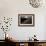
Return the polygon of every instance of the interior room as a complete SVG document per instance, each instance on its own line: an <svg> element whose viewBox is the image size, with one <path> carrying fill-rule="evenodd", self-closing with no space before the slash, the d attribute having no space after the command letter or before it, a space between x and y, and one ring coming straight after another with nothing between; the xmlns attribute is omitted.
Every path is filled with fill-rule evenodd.
<svg viewBox="0 0 46 46"><path fill-rule="evenodd" d="M8 46L46 46L46 0L0 0L0 45L5 46L3 45Z"/></svg>

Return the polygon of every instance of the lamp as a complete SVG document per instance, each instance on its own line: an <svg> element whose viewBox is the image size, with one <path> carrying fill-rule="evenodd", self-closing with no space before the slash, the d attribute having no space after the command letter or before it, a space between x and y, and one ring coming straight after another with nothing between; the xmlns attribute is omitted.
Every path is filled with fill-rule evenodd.
<svg viewBox="0 0 46 46"><path fill-rule="evenodd" d="M34 8L37 8L43 5L44 2L45 4L45 0L29 0L30 5Z"/></svg>

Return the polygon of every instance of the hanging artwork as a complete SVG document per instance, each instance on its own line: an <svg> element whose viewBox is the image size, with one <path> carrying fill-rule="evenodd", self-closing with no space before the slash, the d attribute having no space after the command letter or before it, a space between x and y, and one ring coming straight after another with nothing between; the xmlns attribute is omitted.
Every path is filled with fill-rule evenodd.
<svg viewBox="0 0 46 46"><path fill-rule="evenodd" d="M34 22L35 18L34 20L34 14L18 14L18 26L34 26Z"/></svg>

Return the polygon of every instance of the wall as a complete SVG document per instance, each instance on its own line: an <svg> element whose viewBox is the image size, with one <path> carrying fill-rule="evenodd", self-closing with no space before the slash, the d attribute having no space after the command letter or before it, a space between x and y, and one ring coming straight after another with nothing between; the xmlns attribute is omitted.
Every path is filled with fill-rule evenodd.
<svg viewBox="0 0 46 46"><path fill-rule="evenodd" d="M11 35L13 35L10 37L14 37L14 40L16 38L18 40L26 40L30 38L28 37L32 37L35 33L37 35L37 39L41 40L45 40L45 33L44 35L45 31L45 20L44 22L45 18L46 12L45 14L46 10L46 6L44 5L45 6L38 8L34 8L30 6L32 5L30 5L28 0L0 0L0 18L5 16L8 17L12 17L13 19L12 25L10 31L7 32ZM35 26L33 27L19 27L18 24L18 14L35 14ZM4 37L0 36L0 39L4 39ZM0 33L1 31L0 35L2 35L2 32L4 34L1 30Z"/></svg>

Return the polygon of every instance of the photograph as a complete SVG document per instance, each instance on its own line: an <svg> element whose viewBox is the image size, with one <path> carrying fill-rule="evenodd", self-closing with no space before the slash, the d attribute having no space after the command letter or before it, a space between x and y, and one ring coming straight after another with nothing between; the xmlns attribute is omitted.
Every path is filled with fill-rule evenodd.
<svg viewBox="0 0 46 46"><path fill-rule="evenodd" d="M34 14L18 14L18 25L21 26L34 26Z"/></svg>

